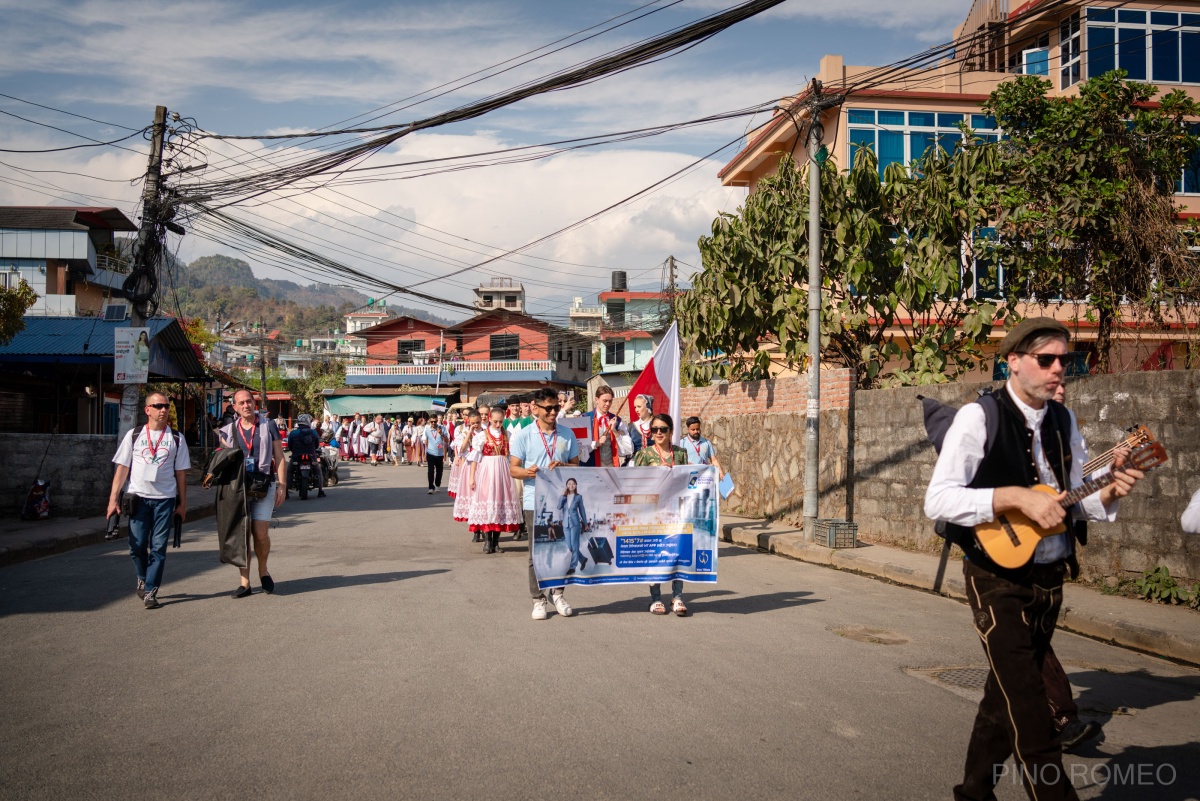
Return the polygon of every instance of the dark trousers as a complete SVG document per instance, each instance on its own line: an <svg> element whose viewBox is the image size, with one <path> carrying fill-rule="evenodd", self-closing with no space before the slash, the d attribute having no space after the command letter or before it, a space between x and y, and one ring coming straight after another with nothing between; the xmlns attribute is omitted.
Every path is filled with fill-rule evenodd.
<svg viewBox="0 0 1200 801"><path fill-rule="evenodd" d="M1019 583L999 577L964 560L964 575L975 626L991 669L987 679L968 748L963 783L954 788L955 801L992 801L998 781L1014 781L1013 771L1004 764L1010 756L1015 756L1016 769L1029 797L1037 801L1078 800L1062 764L1061 750L1054 740L1056 736L1042 671L1062 602L1062 580L1067 568L1063 563L1035 567L1029 578Z"/></svg>
<svg viewBox="0 0 1200 801"><path fill-rule="evenodd" d="M1052 648L1048 648L1043 663L1042 675L1046 690L1052 718L1056 731L1061 732L1068 723L1078 719L1078 708L1073 699L1068 677Z"/></svg>
<svg viewBox="0 0 1200 801"><path fill-rule="evenodd" d="M426 458L427 462L427 467L428 489L435 489L440 488L442 480L444 464L444 456L439 455L427 454Z"/></svg>

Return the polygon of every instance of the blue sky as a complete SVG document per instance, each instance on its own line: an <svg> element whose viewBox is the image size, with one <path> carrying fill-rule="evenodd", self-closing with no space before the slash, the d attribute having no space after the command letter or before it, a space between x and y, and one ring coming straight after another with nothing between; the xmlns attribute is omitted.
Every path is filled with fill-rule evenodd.
<svg viewBox="0 0 1200 801"><path fill-rule="evenodd" d="M482 0L462 2L284 2L89 0L83 2L0 0L0 92L125 126L147 125L156 103L195 119L204 130L230 134L290 132L328 126L505 60L643 5L643 1ZM525 164L341 188L306 196L302 204L274 198L245 217L294 238L320 242L330 255L400 284L425 279L539 238L663 178L744 132L747 122L736 121ZM970 6L969 0L844 0L836 3L790 0L777 9L735 27L677 57L590 85L532 99L483 117L403 139L375 160L435 157L674 122L750 105L793 93L814 74L823 53L841 53L849 64L881 64L947 40ZM648 197L528 252L547 261L521 257L423 287L451 300L468 301L470 285L498 274L525 280L534 312L562 315L573 295L589 300L607 286L609 269L625 269L638 288L656 288L660 264L669 254L698 267L697 238L707 232L717 211L735 211L744 194L721 187L715 175L733 148ZM144 172L145 158L136 153L105 147L48 155L0 154L0 203L26 205L92 201L133 211L138 189L122 181ZM685 0L610 33L494 78L386 117L385 122L408 122L462 104L675 27L732 4L733 0ZM12 149L78 144L79 139L0 115L0 138ZM105 140L123 132L0 98L0 109ZM179 245L185 260L215 252L242 255L193 235ZM250 258L257 274L305 280ZM268 157L274 145L252 142L242 145ZM72 171L89 176L20 172L16 169Z"/></svg>

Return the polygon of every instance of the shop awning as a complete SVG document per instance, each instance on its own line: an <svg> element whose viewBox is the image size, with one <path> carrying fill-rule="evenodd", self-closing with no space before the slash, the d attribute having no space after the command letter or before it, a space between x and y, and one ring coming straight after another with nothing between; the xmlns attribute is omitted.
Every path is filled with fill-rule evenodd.
<svg viewBox="0 0 1200 801"><path fill-rule="evenodd" d="M339 416L351 416L357 413L364 414L406 414L431 410L434 396L406 395L344 395L336 397L325 397L325 404L330 413Z"/></svg>

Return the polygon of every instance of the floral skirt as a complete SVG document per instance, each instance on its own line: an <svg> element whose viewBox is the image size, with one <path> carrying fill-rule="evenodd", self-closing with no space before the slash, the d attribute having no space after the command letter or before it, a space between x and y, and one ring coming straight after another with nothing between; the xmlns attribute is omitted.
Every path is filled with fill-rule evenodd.
<svg viewBox="0 0 1200 801"><path fill-rule="evenodd" d="M464 458L456 461L454 467L461 465L456 483L453 466L452 468L449 489L454 492L453 519L457 522L467 522L472 500L472 494L470 488L470 465Z"/></svg>
<svg viewBox="0 0 1200 801"><path fill-rule="evenodd" d="M523 521L522 499L517 495L514 482L509 471L509 458L504 456L486 456L476 466L476 490L471 499L467 521L472 532L511 532L519 529ZM469 484L469 478L463 482Z"/></svg>

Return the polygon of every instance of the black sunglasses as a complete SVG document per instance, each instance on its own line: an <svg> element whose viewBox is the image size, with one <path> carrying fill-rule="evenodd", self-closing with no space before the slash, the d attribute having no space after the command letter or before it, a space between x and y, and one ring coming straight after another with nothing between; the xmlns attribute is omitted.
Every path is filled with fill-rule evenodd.
<svg viewBox="0 0 1200 801"><path fill-rule="evenodd" d="M649 430L653 433L670 433L671 429L667 427L659 426L652 426Z"/></svg>
<svg viewBox="0 0 1200 801"><path fill-rule="evenodd" d="M537 407L547 412L556 412L560 410L561 406L557 404L552 405L537 405Z"/></svg>
<svg viewBox="0 0 1200 801"><path fill-rule="evenodd" d="M147 407L159 410L165 410L170 408L170 403L156 403L154 404L147 404Z"/></svg>
<svg viewBox="0 0 1200 801"><path fill-rule="evenodd" d="M1057 361L1062 364L1064 368L1067 367L1067 362L1069 354L1047 354L1041 353L1037 354L1025 352L1016 352L1020 355L1028 355L1035 358L1039 366L1044 369L1048 369Z"/></svg>

